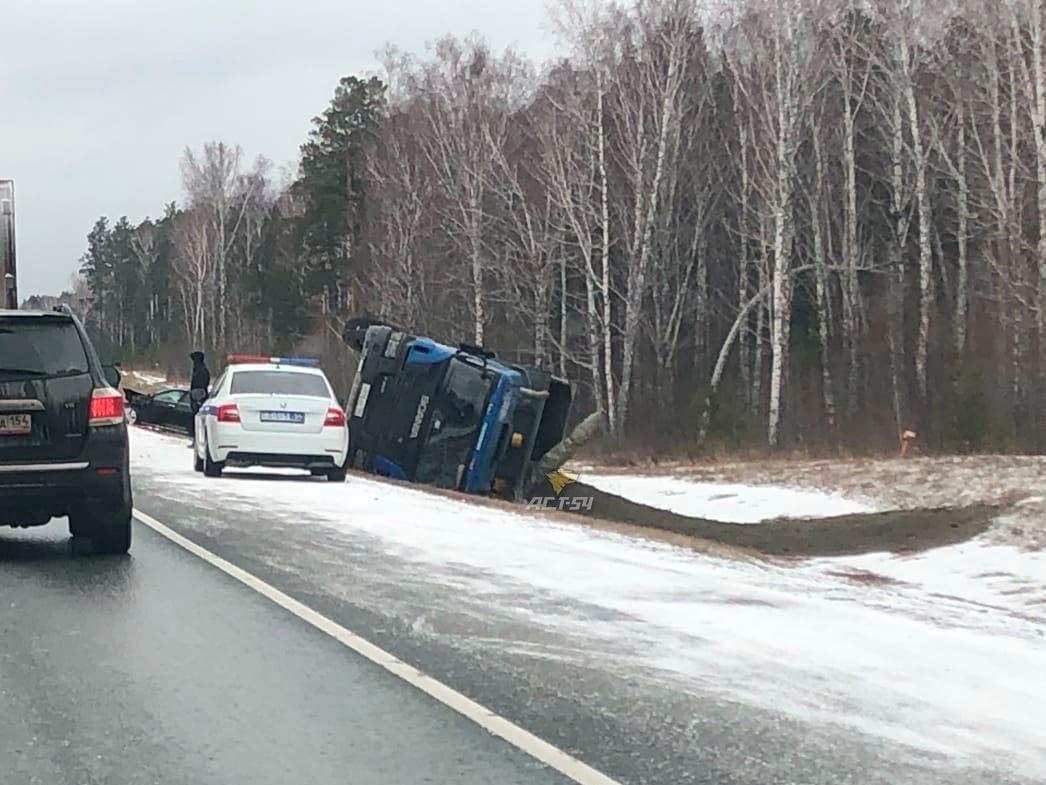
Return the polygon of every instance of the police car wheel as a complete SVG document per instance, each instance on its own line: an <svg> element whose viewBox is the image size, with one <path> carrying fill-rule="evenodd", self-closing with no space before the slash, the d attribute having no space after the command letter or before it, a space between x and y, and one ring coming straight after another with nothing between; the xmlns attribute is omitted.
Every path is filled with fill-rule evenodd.
<svg viewBox="0 0 1046 785"><path fill-rule="evenodd" d="M216 462L211 459L209 448L205 440L203 447L204 454L203 465L203 472L206 477L220 477L224 467L223 463Z"/></svg>

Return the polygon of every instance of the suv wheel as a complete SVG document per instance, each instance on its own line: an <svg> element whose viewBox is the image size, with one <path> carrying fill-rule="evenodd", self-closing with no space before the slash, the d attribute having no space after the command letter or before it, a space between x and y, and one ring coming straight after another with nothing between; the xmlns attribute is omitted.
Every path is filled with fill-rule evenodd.
<svg viewBox="0 0 1046 785"><path fill-rule="evenodd" d="M194 443L193 447L194 459L194 471L200 473L204 472L204 460L200 458L198 454L196 449L196 445Z"/></svg>
<svg viewBox="0 0 1046 785"><path fill-rule="evenodd" d="M343 467L337 467L327 471L327 475L328 481L343 483L346 479L346 469Z"/></svg>
<svg viewBox="0 0 1046 785"><path fill-rule="evenodd" d="M97 553L112 554L123 554L129 551L132 538L132 505L121 500L114 507L81 509L70 513L69 518L70 533L74 538L85 537L90 538Z"/></svg>
<svg viewBox="0 0 1046 785"><path fill-rule="evenodd" d="M68 524L70 536L74 538L82 538L89 536L89 528L85 513L82 511L70 511L68 518Z"/></svg>

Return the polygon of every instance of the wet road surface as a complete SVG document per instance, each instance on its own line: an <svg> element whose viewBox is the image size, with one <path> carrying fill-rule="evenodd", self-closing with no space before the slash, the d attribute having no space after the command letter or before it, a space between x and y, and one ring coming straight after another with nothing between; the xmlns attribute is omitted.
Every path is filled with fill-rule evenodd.
<svg viewBox="0 0 1046 785"><path fill-rule="evenodd" d="M527 785L562 783L567 780L386 672L142 526L137 526L132 557L94 557L77 553L58 523L29 533L0 533L0 781L7 785L160 783L289 785L293 783L517 783Z"/></svg>
<svg viewBox="0 0 1046 785"><path fill-rule="evenodd" d="M0 784L92 785L96 783L561 783L566 779L348 650L344 646L140 524L130 558L96 558L74 553L60 521L33 532L0 532ZM1007 770L1007 760L951 760L948 755L820 718L813 709L807 719L733 697L717 677L668 678L665 662L637 666L634 651L651 651L642 628L609 609L571 600L568 592L508 579L461 562L422 563L366 526L332 525L329 504L343 493L386 492L328 486L323 480L244 475L207 480L188 469L192 454L182 445L169 466L146 465L135 468L136 507L189 539L625 785L763 785L768 782L882 784L1029 785L1040 778ZM285 498L316 499L316 510L261 496L279 487ZM707 630L708 640L732 636L725 607L726 626ZM881 717L883 728L904 730L901 715ZM684 644L698 651L706 643L695 637ZM584 577L564 573L564 587Z"/></svg>

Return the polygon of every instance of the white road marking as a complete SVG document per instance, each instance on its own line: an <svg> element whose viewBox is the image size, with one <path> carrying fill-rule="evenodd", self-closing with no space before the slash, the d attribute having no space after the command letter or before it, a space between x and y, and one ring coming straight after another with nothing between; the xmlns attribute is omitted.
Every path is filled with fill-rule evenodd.
<svg viewBox="0 0 1046 785"><path fill-rule="evenodd" d="M482 728L581 785L622 785L620 783L439 681L397 658L374 644L279 590L270 584L195 543L146 513L135 509L134 514L139 521L159 534L220 570L387 671L474 722Z"/></svg>

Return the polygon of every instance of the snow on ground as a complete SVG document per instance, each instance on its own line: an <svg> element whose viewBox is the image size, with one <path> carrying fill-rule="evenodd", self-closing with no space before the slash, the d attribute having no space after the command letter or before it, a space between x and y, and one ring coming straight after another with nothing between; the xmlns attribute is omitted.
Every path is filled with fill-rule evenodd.
<svg viewBox="0 0 1046 785"><path fill-rule="evenodd" d="M871 511L871 507L837 494L772 486L759 486L714 482L700 482L680 477L661 475L645 476L593 473L584 473L584 482L602 491L626 498L632 501L683 515L733 523L755 523L782 517L826 517Z"/></svg>
<svg viewBox="0 0 1046 785"><path fill-rule="evenodd" d="M121 386L141 391L148 390L153 390L160 387L166 386L168 382L167 376L161 372L153 370L125 369L122 373Z"/></svg>
<svg viewBox="0 0 1046 785"><path fill-rule="evenodd" d="M1019 503L996 522L989 534L996 543L1017 545L1030 550L1046 550L1046 498L1043 494L1043 479L1046 475L1046 456L1010 455L968 455L956 456L913 457L905 460L894 458L864 458L817 460L772 460L698 464L686 463L629 466L629 473L666 475L703 482L722 482L804 489L839 494L851 500L860 500L878 509L903 509L983 503ZM587 467L585 477L596 472L621 473L619 469Z"/></svg>
<svg viewBox="0 0 1046 785"><path fill-rule="evenodd" d="M686 690L714 691L732 699L815 723L830 723L946 757L958 766L974 766L1035 777L1046 774L1046 576L1040 556L980 541L901 558L883 555L787 562L718 559L665 544L452 499L357 476L342 484L250 478L210 480L192 472L186 441L136 430L131 444L136 471L162 475L165 493L211 498L217 508L264 512L292 528L304 519L350 539L374 539L387 555L414 564L413 581L430 575L434 592L452 581L455 603L478 617L512 613L522 622L562 633L602 669L629 679L654 678ZM764 489L737 494L735 519L755 519L768 513ZM824 514L824 497L789 496L790 515ZM702 510L691 496L691 510L706 517L722 517L715 498ZM528 605L528 598L551 595L558 601ZM1025 591L1014 590L1015 575L1025 582ZM744 499L754 499L754 510L744 511Z"/></svg>

